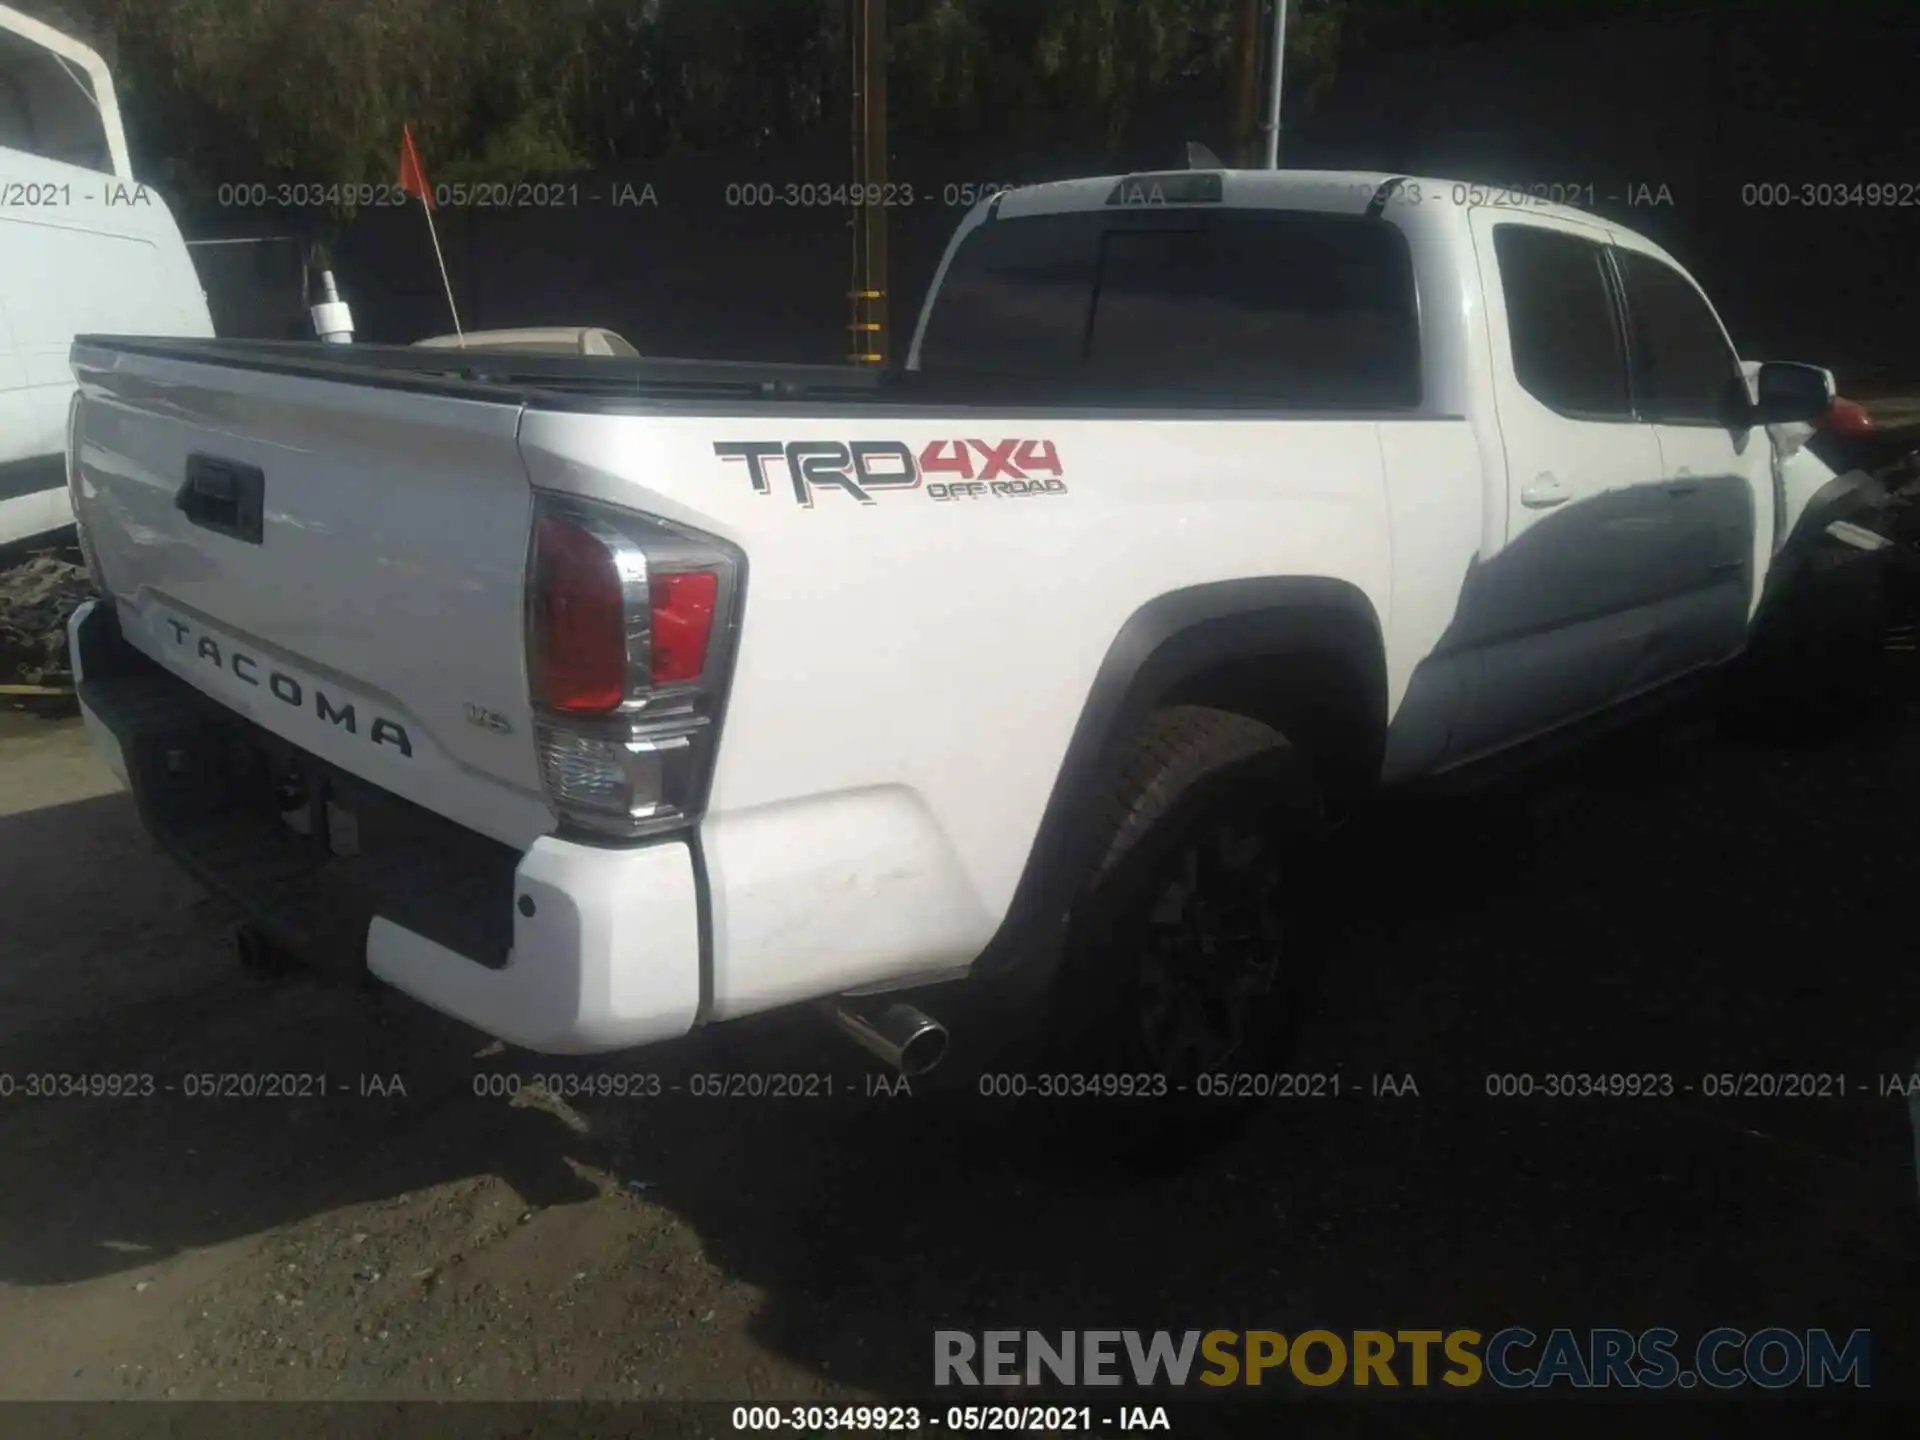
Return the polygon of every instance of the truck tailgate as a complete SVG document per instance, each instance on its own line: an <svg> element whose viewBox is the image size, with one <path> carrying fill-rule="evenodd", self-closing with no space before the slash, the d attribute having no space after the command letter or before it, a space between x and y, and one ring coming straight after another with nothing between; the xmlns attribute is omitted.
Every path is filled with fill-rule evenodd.
<svg viewBox="0 0 1920 1440"><path fill-rule="evenodd" d="M81 395L73 440L78 463L77 512L128 641L203 692L323 760L503 843L522 849L554 825L540 789L523 649L523 590L533 497L516 442L520 404L367 386L124 351L80 341L72 354Z"/></svg>

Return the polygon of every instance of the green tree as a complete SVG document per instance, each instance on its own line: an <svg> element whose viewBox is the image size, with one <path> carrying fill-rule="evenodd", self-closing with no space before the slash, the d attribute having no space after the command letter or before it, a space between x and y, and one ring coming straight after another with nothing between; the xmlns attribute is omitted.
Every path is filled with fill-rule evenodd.
<svg viewBox="0 0 1920 1440"><path fill-rule="evenodd" d="M1107 141L1117 141L1145 103L1178 78L1224 87L1240 63L1237 0L908 0L895 6L894 62L902 80L894 87L916 124L976 132L1093 120ZM1294 0L1289 17L1288 81L1312 92L1326 83L1338 44L1345 0Z"/></svg>
<svg viewBox="0 0 1920 1440"><path fill-rule="evenodd" d="M411 124L434 181L541 176L593 164L723 148L778 144L845 123L852 0L324 0L24 0L33 9L94 40L113 62L142 171L193 194L210 195L221 181L268 179L329 186L391 181L402 124ZM891 100L898 125L928 137L1073 132L1117 140L1140 110L1173 83L1226 87L1236 67L1238 0L892 0ZM1329 76L1347 0L1294 0L1288 84L1311 89Z"/></svg>
<svg viewBox="0 0 1920 1440"><path fill-rule="evenodd" d="M96 38L115 60L116 79L148 165L189 190L206 191L222 180L266 178L321 185L373 183L393 179L401 125L410 122L424 150L438 159L429 175L455 180L483 172L544 173L581 164L564 101L581 90L595 59L587 39L596 0L330 0L321 8L290 0L72 0L67 24Z"/></svg>

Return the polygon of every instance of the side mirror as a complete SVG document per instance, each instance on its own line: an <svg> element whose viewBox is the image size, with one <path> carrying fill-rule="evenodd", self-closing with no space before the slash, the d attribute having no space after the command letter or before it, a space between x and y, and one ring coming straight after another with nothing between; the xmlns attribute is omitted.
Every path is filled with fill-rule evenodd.
<svg viewBox="0 0 1920 1440"><path fill-rule="evenodd" d="M1836 396L1836 385L1831 371L1811 365L1781 362L1768 362L1760 365L1756 381L1757 399L1751 411L1751 422L1757 425L1811 423L1827 411Z"/></svg>

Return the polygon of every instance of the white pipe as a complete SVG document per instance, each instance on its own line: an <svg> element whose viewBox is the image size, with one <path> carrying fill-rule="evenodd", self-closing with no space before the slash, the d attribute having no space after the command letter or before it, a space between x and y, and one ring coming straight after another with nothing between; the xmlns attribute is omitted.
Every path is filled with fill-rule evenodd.
<svg viewBox="0 0 1920 1440"><path fill-rule="evenodd" d="M349 306L340 300L335 279L331 271L320 271L320 281L324 298L321 302L312 306L310 312L315 332L321 341L328 343L353 343L353 323Z"/></svg>

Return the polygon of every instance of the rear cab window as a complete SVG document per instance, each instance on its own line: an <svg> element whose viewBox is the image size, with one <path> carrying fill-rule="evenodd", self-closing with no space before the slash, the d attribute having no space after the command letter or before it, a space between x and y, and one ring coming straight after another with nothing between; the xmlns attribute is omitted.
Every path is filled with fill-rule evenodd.
<svg viewBox="0 0 1920 1440"><path fill-rule="evenodd" d="M1420 324L1412 257L1400 228L1376 218L1301 211L1157 206L986 220L957 249L935 298L919 350L923 372L962 372L1072 381L1314 409L1412 410L1422 399Z"/></svg>
<svg viewBox="0 0 1920 1440"><path fill-rule="evenodd" d="M1492 230L1515 378L1528 394L1559 415L1582 420L1629 422L1635 418L1630 394L1627 349L1608 269L1607 252L1601 243L1562 231L1521 224L1499 224Z"/></svg>

